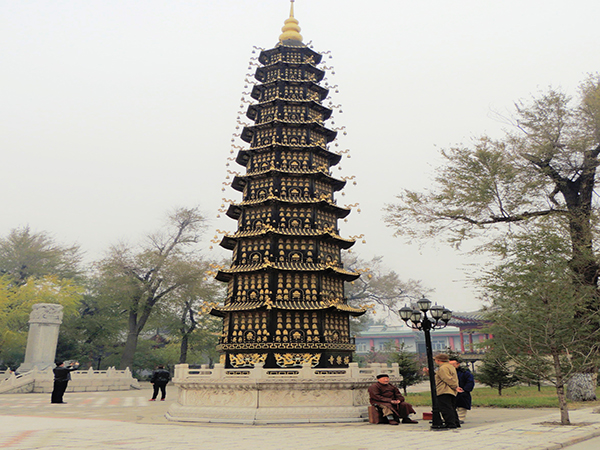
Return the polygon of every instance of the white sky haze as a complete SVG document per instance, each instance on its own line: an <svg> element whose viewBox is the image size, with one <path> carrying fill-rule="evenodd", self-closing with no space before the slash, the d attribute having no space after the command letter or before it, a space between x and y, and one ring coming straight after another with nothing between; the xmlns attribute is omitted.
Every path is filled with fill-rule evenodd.
<svg viewBox="0 0 600 450"><path fill-rule="evenodd" d="M240 200L241 194L231 189L220 191L228 170L244 172L237 163L225 168L240 104L253 46L273 48L290 9L288 0L100 0L73 1L0 0L0 236L28 223L34 231L47 231L63 244L79 243L90 261L101 257L108 246L121 240L133 242L162 226L166 212L178 206L199 206L211 220L207 242L216 228L235 231L235 220L215 217L222 198ZM464 282L472 259L441 244L409 245L384 225L382 208L404 188L421 189L431 182L441 149L485 133L499 138L505 125L495 114L510 115L513 103L553 85L574 94L586 74L600 70L598 23L600 4L597 0L412 1L296 0L294 9L305 39L318 52L331 51L327 81L340 87L332 102L343 105L330 127L346 126L347 136L340 133L338 150L349 149L351 157L332 170L336 177L356 176L357 185L348 184L344 196L337 194L338 205L360 203L361 213L352 212L340 226L341 236L364 234L367 242L353 247L363 258L382 255L386 266L435 290L429 297L453 310L474 310L480 305L472 286ZM231 253L214 249L215 256Z"/></svg>

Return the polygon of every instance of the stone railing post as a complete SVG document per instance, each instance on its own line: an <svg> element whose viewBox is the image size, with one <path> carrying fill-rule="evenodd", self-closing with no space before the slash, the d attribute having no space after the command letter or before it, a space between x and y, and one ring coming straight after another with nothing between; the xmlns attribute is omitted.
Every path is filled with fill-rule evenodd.
<svg viewBox="0 0 600 450"><path fill-rule="evenodd" d="M309 379L313 377L314 373L310 363L303 363L301 370L300 368L299 378L304 379Z"/></svg>
<svg viewBox="0 0 600 450"><path fill-rule="evenodd" d="M179 364L175 365L174 375L174 379L183 379L187 377L189 369L189 364Z"/></svg>
<svg viewBox="0 0 600 450"><path fill-rule="evenodd" d="M256 363L251 371L251 379L258 381L263 379L265 378L264 373L264 363Z"/></svg>
<svg viewBox="0 0 600 450"><path fill-rule="evenodd" d="M213 369L212 376L213 379L222 379L224 376L224 365L219 363L218 363L216 364L215 364Z"/></svg>
<svg viewBox="0 0 600 450"><path fill-rule="evenodd" d="M353 362L349 364L348 370L350 378L354 379L358 379L360 376L360 370L358 364L359 363Z"/></svg>

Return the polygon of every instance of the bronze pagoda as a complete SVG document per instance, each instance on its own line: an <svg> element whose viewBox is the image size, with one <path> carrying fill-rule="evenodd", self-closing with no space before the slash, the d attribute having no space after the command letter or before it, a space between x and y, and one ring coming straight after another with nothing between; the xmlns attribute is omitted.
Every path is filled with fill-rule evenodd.
<svg viewBox="0 0 600 450"><path fill-rule="evenodd" d="M354 339L350 334L350 317L363 314L364 310L349 306L344 295L344 283L359 278L358 273L344 269L341 260L341 250L350 248L355 241L339 236L337 220L347 216L351 210L337 205L333 194L344 187L345 181L333 178L329 170L340 162L341 156L329 150L328 145L336 138L336 132L324 126L333 111L322 104L329 90L320 85L326 73L317 67L323 57L302 43L298 21L294 18L292 1L290 16L286 21L277 45L260 53L251 96L256 102L248 107L246 116L255 123L242 129L241 137L250 147L239 151L235 162L246 168L245 174L234 176L232 187L243 194L242 203L230 205L226 215L237 220L237 232L223 237L220 246L233 251L231 267L218 271L216 279L228 283L227 295L223 306L215 307L210 314L224 318L218 348L224 368L251 368L259 364L266 368L289 368L309 365L313 368L348 367L355 349Z"/></svg>

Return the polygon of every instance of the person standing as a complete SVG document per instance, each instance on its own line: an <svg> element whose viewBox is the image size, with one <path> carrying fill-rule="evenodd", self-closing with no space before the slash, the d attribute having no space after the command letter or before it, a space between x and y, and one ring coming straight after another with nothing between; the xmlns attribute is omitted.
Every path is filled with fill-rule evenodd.
<svg viewBox="0 0 600 450"><path fill-rule="evenodd" d="M457 389L456 404L456 408L460 424L464 423L467 414L467 410L470 410L472 402L471 393L474 387L475 382L474 377L470 370L460 365L459 361L453 360L449 360L450 364L456 368L459 386Z"/></svg>
<svg viewBox="0 0 600 450"><path fill-rule="evenodd" d="M53 370L54 376L54 381L53 390L51 396L51 403L62 404L67 403L63 401L63 396L67 388L68 383L71 379L71 371L76 370L79 366L79 362L71 362L67 368L63 361L57 361L56 366Z"/></svg>
<svg viewBox="0 0 600 450"><path fill-rule="evenodd" d="M164 401L166 397L166 386L170 380L170 373L165 369L164 365L158 365L156 370L153 373L150 381L153 386L153 395L150 401L155 401L157 397L160 388L161 394L161 401Z"/></svg>
<svg viewBox="0 0 600 450"><path fill-rule="evenodd" d="M438 404L444 423L444 428L459 428L460 424L456 410L456 397L458 390L458 379L456 370L449 362L449 355L441 353L435 356L434 361L439 367L435 374L436 390Z"/></svg>
<svg viewBox="0 0 600 450"><path fill-rule="evenodd" d="M403 423L419 423L415 420L410 419L409 414L414 414L416 413L411 404L407 403L397 387L389 383L389 375L385 374L377 375L377 382L372 384L368 389L371 404L380 407L384 416L388 419L388 423L392 425L398 425L401 418Z"/></svg>

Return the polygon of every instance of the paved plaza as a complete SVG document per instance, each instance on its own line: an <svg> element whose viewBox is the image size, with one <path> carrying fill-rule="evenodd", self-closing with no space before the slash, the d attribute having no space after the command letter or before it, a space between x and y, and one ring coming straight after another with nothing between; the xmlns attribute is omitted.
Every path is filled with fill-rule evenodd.
<svg viewBox="0 0 600 450"><path fill-rule="evenodd" d="M579 443L572 449L589 450L600 448L600 434L600 414L593 413L591 408L571 411L571 419L575 426L563 427L552 423L559 420L558 409L504 409L478 408L470 412L465 425L458 431L429 431L429 422L421 420L417 425L323 424L257 426L173 423L166 420L164 414L176 395L176 388L169 386L166 402L149 402L150 390L147 384L142 390L80 393L66 393L64 406L49 404L50 394L22 394L0 395L0 449L148 449L153 448L176 449L200 448L210 450L224 449L233 450L257 449L272 450L381 450L405 448L413 450L458 448L462 450L477 449L558 449ZM425 408L416 408L420 418Z"/></svg>

